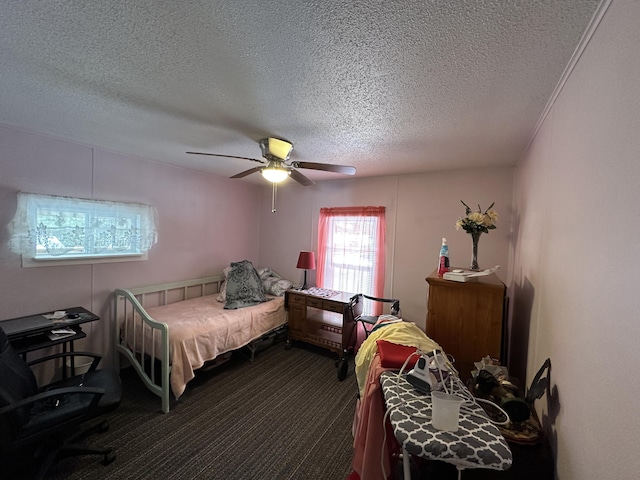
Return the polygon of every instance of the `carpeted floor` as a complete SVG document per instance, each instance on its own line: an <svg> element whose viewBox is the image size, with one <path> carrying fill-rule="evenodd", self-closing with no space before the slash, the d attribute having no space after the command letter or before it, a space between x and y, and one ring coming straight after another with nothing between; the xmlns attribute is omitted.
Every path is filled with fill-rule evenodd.
<svg viewBox="0 0 640 480"><path fill-rule="evenodd" d="M341 382L337 380L334 356L300 344L286 351L282 342L257 353L254 363L250 363L241 355L235 353L230 362L215 369L197 375L178 402L172 402L170 414L160 413L160 399L146 390L131 369L123 370L122 377L124 392L121 407L111 414L109 431L91 436L90 443L113 446L117 457L111 465L103 467L98 456L64 458L50 470L50 479L161 479L184 480L190 479L225 480L273 479L344 480L351 472L352 448L351 430L357 391L352 360L348 378Z"/></svg>

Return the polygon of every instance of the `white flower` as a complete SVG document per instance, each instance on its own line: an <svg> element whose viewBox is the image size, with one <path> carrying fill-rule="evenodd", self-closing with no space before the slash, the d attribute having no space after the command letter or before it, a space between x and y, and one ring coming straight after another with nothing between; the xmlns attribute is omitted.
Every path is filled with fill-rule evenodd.
<svg viewBox="0 0 640 480"><path fill-rule="evenodd" d="M494 222L498 221L498 214L491 208L495 205L493 203L483 212L478 204L478 211L473 211L462 200L461 202L465 207L465 216L457 220L456 225L456 229L462 229L469 233L488 233L489 230L497 228Z"/></svg>

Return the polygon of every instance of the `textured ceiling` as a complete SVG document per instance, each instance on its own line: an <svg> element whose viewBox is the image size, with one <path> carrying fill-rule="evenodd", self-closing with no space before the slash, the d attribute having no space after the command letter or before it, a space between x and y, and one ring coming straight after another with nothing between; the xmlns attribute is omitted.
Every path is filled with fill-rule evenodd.
<svg viewBox="0 0 640 480"><path fill-rule="evenodd" d="M233 0L225 1L125 0L45 1L3 1L0 10L0 123L121 152L229 176L256 165L245 160L186 155L191 150L261 158L257 140L270 134L287 138L295 144L292 160L355 165L360 177L482 166L513 165L523 153L551 95L597 7L599 0L403 0ZM313 180L343 178L340 174L303 170ZM249 180L260 181L259 175L250 175Z"/></svg>

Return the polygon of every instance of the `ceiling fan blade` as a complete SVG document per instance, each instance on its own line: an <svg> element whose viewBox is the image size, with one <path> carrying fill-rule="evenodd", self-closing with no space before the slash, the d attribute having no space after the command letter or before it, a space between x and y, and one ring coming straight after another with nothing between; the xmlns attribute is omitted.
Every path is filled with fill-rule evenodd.
<svg viewBox="0 0 640 480"><path fill-rule="evenodd" d="M255 167L253 168L245 171L235 175L229 178L242 178L251 174L261 171L263 167Z"/></svg>
<svg viewBox="0 0 640 480"><path fill-rule="evenodd" d="M260 163L265 163L264 161L257 159L246 157L228 155L218 154L199 152L195 152L187 151L186 154L203 155L220 157L229 158L234 158L239 159L248 160Z"/></svg>
<svg viewBox="0 0 640 480"><path fill-rule="evenodd" d="M292 178L296 181L304 186L309 186L314 184L316 183L298 171L294 169L291 169L290 172Z"/></svg>
<svg viewBox="0 0 640 480"><path fill-rule="evenodd" d="M292 166L299 168L319 170L340 173L350 175L355 175L356 171L355 167L349 166L336 165L330 164L326 164L311 162L297 161L292 162Z"/></svg>

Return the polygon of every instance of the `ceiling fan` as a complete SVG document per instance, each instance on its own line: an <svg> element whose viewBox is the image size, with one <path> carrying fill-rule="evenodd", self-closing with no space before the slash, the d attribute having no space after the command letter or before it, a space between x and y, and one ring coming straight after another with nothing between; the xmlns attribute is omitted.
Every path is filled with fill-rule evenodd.
<svg viewBox="0 0 640 480"><path fill-rule="evenodd" d="M202 155L248 160L262 164L264 166L258 166L235 175L229 178L241 178L257 172L261 173L264 178L275 184L284 180L289 176L302 185L307 186L316 183L297 170L298 168L325 171L353 175L357 172L354 167L301 161L289 161L293 147L292 143L284 139L276 137L268 137L260 140L259 143L264 160L239 156L189 151L185 153L189 154Z"/></svg>

